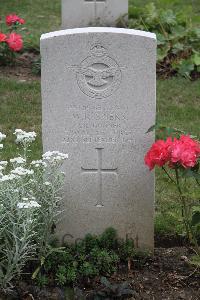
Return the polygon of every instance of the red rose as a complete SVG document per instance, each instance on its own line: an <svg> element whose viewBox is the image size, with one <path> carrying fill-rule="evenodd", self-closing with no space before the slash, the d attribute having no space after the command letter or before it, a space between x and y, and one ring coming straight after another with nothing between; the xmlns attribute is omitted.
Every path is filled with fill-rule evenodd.
<svg viewBox="0 0 200 300"><path fill-rule="evenodd" d="M23 43L22 36L20 34L12 33L11 33L6 40L6 41L8 45L12 51L16 51L16 52L21 50L23 47Z"/></svg>
<svg viewBox="0 0 200 300"><path fill-rule="evenodd" d="M6 16L6 24L9 26L15 25L16 23L23 24L25 23L25 20L14 14L13 14Z"/></svg>
<svg viewBox="0 0 200 300"><path fill-rule="evenodd" d="M6 37L6 35L0 32L0 42L5 42L6 40L7 35Z"/></svg>
<svg viewBox="0 0 200 300"><path fill-rule="evenodd" d="M200 144L188 136L182 135L178 141L175 137L174 141L171 146L171 162L174 163L178 163L184 167L184 168L188 168L193 167L196 165L198 157L200 156Z"/></svg>
<svg viewBox="0 0 200 300"><path fill-rule="evenodd" d="M152 146L145 156L145 163L149 168L151 170L157 165L161 167L167 162L168 162L170 158L170 154L169 149L171 145L172 141L171 138L169 138L165 141L161 140L156 141Z"/></svg>

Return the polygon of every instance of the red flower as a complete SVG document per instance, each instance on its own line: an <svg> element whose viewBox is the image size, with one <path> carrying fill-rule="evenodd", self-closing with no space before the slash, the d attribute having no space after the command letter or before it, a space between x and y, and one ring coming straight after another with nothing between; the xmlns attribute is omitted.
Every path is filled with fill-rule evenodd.
<svg viewBox="0 0 200 300"><path fill-rule="evenodd" d="M15 25L16 23L23 24L25 23L25 20L14 14L13 14L6 16L6 24L9 26Z"/></svg>
<svg viewBox="0 0 200 300"><path fill-rule="evenodd" d="M174 163L178 163L184 167L184 168L188 168L193 167L195 166L200 155L200 144L196 141L192 139L188 136L182 135L178 141L176 138L175 138L173 143L171 147L171 162Z"/></svg>
<svg viewBox="0 0 200 300"><path fill-rule="evenodd" d="M7 35L6 37L6 35L0 32L0 42L5 42L6 40Z"/></svg>
<svg viewBox="0 0 200 300"><path fill-rule="evenodd" d="M197 163L197 161L200 156L200 143L194 140L189 136L181 135L180 139L174 138L173 142L171 138L169 138L165 141L163 140L159 140L152 145L152 146L145 156L145 163L149 168L151 170L157 165L161 167L166 163L169 162L169 167L173 168L177 164L182 166L185 168L189 168L194 167Z"/></svg>
<svg viewBox="0 0 200 300"><path fill-rule="evenodd" d="M23 43L22 36L20 34L12 33L11 33L6 40L7 43L11 50L16 52L21 50L23 47Z"/></svg>
<svg viewBox="0 0 200 300"><path fill-rule="evenodd" d="M167 162L168 162L170 158L170 154L169 149L172 143L171 137L170 139L169 137L166 141L162 140L159 140L155 142L145 156L145 163L149 168L151 170L157 165L161 167Z"/></svg>

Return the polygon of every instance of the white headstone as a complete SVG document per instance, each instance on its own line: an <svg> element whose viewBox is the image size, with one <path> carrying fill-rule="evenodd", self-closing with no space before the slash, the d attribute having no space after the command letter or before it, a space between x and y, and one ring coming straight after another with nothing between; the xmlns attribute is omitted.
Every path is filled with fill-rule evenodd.
<svg viewBox="0 0 200 300"><path fill-rule="evenodd" d="M62 28L66 29L67 28L74 28L92 26L115 26L116 21L119 17L128 13L128 0L62 0Z"/></svg>
<svg viewBox="0 0 200 300"><path fill-rule="evenodd" d="M42 70L43 126L43 142L44 150L58 150L69 154L69 159L62 169L66 172L65 197L65 208L64 217L59 226L58 233L61 238L66 237L81 238L87 233L100 233L108 227L114 227L122 238L128 237L134 239L136 244L140 248L153 248L154 181L154 175L144 166L144 156L154 139L154 134L144 134L151 125L155 123L156 55L156 40L155 35L151 33L133 30L112 28L86 28L80 29L65 30L42 35L41 40Z"/></svg>

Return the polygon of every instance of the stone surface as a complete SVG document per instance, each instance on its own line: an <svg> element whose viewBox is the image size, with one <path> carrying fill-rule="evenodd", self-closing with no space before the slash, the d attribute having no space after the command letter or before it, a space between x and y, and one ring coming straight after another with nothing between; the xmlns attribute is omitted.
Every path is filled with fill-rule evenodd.
<svg viewBox="0 0 200 300"><path fill-rule="evenodd" d="M120 16L128 13L128 0L62 0L62 28L66 29L67 28L72 28L92 26L111 26L115 25L116 21Z"/></svg>
<svg viewBox="0 0 200 300"><path fill-rule="evenodd" d="M105 229L111 226L117 229L121 238L134 238L137 247L153 249L154 175L144 164L144 155L154 140L153 133L145 134L149 127L155 123L156 53L156 40L154 34L140 31L112 28L87 28L60 31L42 35L41 40L42 70L43 126L43 142L44 150L58 150L69 154L69 159L62 168L66 172L65 195L65 211L63 219L59 226L58 233L61 239L72 240L83 237L87 233L100 233Z"/></svg>

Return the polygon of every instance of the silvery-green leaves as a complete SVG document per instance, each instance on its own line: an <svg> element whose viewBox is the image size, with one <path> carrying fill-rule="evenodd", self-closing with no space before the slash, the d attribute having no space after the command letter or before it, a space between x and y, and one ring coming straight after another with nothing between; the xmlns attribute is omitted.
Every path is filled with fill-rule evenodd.
<svg viewBox="0 0 200 300"><path fill-rule="evenodd" d="M48 152L40 159L36 161L30 161L28 156L30 144L35 141L36 136L36 132L26 132L19 129L15 131L17 143L21 146L21 153L16 157L12 157L7 161L0 161L0 255L0 290L7 290L12 289L12 280L19 278L23 271L24 266L33 258L39 260L47 255L49 248L49 242L52 237L52 227L56 224L59 215L61 211L60 206L61 199L60 190L63 182L64 174L59 170L63 162L68 156L57 151ZM5 134L0 134L1 141L5 138Z"/></svg>

